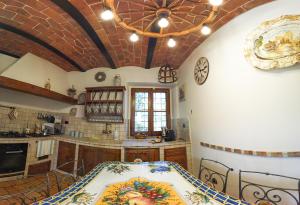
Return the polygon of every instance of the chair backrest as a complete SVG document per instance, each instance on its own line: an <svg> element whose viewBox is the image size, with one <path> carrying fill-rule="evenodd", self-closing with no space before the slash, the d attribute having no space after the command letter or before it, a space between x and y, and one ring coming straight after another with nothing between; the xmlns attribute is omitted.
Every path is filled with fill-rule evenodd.
<svg viewBox="0 0 300 205"><path fill-rule="evenodd" d="M77 163L77 167L74 168L72 173L71 174L73 177L82 176L85 174L85 170L84 161L83 159L81 160L74 160L66 162L62 164L57 167L56 166L56 170L64 171L64 167L68 167L71 164L75 166L76 162Z"/></svg>
<svg viewBox="0 0 300 205"><path fill-rule="evenodd" d="M220 162L213 160L201 158L198 178L202 181L215 189L224 193L226 193L228 177L230 171L233 171L233 169Z"/></svg>
<svg viewBox="0 0 300 205"><path fill-rule="evenodd" d="M249 171L245 171L239 170L239 198L248 202L258 204L284 205L300 205L300 179L298 178L290 177L281 175L273 174L262 172Z"/></svg>

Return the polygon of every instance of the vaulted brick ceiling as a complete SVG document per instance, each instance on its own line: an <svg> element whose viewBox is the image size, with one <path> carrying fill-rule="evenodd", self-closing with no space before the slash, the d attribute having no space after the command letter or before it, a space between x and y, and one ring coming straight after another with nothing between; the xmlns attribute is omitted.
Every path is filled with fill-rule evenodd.
<svg viewBox="0 0 300 205"><path fill-rule="evenodd" d="M132 43L128 39L131 32L122 28L113 21L109 22L104 22L98 17L103 8L102 0L68 0L68 3L78 11L91 27L96 36L92 38L90 33L85 30L82 22L75 19L54 0L0 0L0 50L14 55L21 56L29 52L46 59L59 66L67 71L76 70L84 71L90 69L99 67L146 66L146 60L149 54L148 45L149 37L143 37L136 43ZM157 67L168 62L176 68L178 68L194 49L204 41L205 37L200 34L200 32L196 32L188 35L177 38L178 45L174 48L167 48L165 38L159 38L155 47L151 65L151 67ZM217 17L212 24L213 31L215 31L223 25L242 13L255 7L273 0L224 0ZM133 9L133 4L124 5L124 12ZM99 43L94 42L96 37L101 41L102 49L99 49ZM185 0L189 2L202 1L207 4L207 0ZM157 4L161 4L162 0L156 0ZM144 10L144 8L137 7L136 9ZM206 7L200 12L205 12ZM144 0L133 0L139 2ZM188 11L192 11L191 7Z"/></svg>

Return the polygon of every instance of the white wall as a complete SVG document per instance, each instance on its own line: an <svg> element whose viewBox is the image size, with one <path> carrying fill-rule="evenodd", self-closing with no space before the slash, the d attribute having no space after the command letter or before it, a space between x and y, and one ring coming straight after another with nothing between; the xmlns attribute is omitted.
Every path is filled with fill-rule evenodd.
<svg viewBox="0 0 300 205"><path fill-rule="evenodd" d="M185 84L187 101L179 104L180 117L186 117L190 118L191 133L195 175L198 171L200 157L206 157L220 161L232 167L236 170L240 169L249 170L266 171L293 176L300 177L300 158L269 158L245 156L207 149L200 146L200 141L212 144L250 150L271 151L300 151L300 131L299 127L300 119L300 64L290 69L279 71L262 71L252 67L245 59L243 55L243 47L246 36L262 22L285 15L300 13L300 0L277 0L249 11L239 16L214 33L189 56L180 68L180 85ZM210 64L210 72L206 83L201 86L196 85L193 78L193 70L196 62L201 55L207 57ZM237 196L237 183L233 181L229 188L229 193Z"/></svg>
<svg viewBox="0 0 300 205"><path fill-rule="evenodd" d="M55 91L62 94L66 94L70 84L66 81L67 77L67 72L66 72L57 66L48 61L34 55L30 53L27 53L14 64L2 73L1 76L3 76L36 85L43 88L48 79L50 79L51 85L51 90Z"/></svg>
<svg viewBox="0 0 300 205"><path fill-rule="evenodd" d="M0 53L0 74L7 68L17 61L19 59L3 54Z"/></svg>

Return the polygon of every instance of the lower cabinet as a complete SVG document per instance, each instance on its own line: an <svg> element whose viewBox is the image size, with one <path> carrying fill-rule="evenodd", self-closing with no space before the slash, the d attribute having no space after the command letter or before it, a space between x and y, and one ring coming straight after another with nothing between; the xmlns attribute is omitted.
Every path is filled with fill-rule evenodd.
<svg viewBox="0 0 300 205"><path fill-rule="evenodd" d="M32 175L41 174L48 173L46 172L50 171L51 165L51 160L48 161L35 164L29 165L28 170L28 175Z"/></svg>
<svg viewBox="0 0 300 205"><path fill-rule="evenodd" d="M175 162L182 166L183 168L187 169L187 160L186 147L181 147L177 148L173 148L165 149L164 152L164 160L167 161Z"/></svg>
<svg viewBox="0 0 300 205"><path fill-rule="evenodd" d="M85 174L92 170L94 167L100 163L107 161L121 161L121 150L119 149L112 149L95 147L80 145L79 144L78 160L78 164L79 166L82 160L83 160L85 171L84 175Z"/></svg>
<svg viewBox="0 0 300 205"><path fill-rule="evenodd" d="M58 148L57 167L58 167L62 166L62 167L58 169L69 173L73 173L74 167L75 153L76 149L76 145L77 144L60 141L59 142ZM64 166L62 165L68 162L72 162L70 163L69 163Z"/></svg>
<svg viewBox="0 0 300 205"><path fill-rule="evenodd" d="M148 148L144 149L140 148L126 148L125 151L125 161L128 162L132 162L136 159L140 159L144 161L144 162L159 161L159 149L155 148Z"/></svg>

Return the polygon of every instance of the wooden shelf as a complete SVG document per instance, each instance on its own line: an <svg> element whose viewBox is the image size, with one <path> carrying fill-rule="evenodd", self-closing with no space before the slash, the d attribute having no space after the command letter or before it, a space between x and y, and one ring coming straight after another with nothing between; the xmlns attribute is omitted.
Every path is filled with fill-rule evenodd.
<svg viewBox="0 0 300 205"><path fill-rule="evenodd" d="M1 87L30 94L37 96L43 97L54 100L70 104L76 104L77 102L77 100L70 97L53 91L31 84L20 81L2 76L0 76L0 87Z"/></svg>
<svg viewBox="0 0 300 205"><path fill-rule="evenodd" d="M85 114L86 116L88 121L100 122L104 122L123 123L124 121L123 115L124 103L124 95L125 87L123 86L107 86L103 87L92 87L86 88L86 93ZM112 113L108 112L97 112L98 113L91 112L94 105L99 107L101 111L103 110L101 109L111 110L112 107L115 112ZM107 104L107 106L105 109L105 104Z"/></svg>
<svg viewBox="0 0 300 205"><path fill-rule="evenodd" d="M125 86L104 86L102 87L89 87L85 89L89 92L96 91L124 91L126 90Z"/></svg>
<svg viewBox="0 0 300 205"><path fill-rule="evenodd" d="M88 101L85 103L90 104L99 104L104 103L102 104L107 103L111 103L122 104L123 102L123 100L97 100L93 101Z"/></svg>

